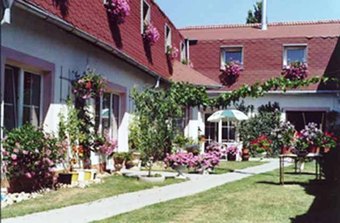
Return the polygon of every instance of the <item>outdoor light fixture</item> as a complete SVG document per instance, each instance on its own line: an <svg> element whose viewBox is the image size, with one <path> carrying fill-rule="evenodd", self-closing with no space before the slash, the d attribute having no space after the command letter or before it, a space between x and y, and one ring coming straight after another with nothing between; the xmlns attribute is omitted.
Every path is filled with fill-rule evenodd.
<svg viewBox="0 0 340 223"><path fill-rule="evenodd" d="M5 23L10 23L10 10L14 2L14 0L0 0L0 11L1 25Z"/></svg>

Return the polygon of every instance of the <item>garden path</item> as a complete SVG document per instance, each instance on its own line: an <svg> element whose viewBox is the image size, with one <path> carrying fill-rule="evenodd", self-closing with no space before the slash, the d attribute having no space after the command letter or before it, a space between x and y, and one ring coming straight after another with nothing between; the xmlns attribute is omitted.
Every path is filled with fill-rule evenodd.
<svg viewBox="0 0 340 223"><path fill-rule="evenodd" d="M230 173L218 175L192 175L190 180L182 183L175 184L129 193L119 195L111 197L88 203L42 212L19 217L6 219L2 219L1 222L6 223L28 223L26 222L43 223L47 222L52 223L68 222L77 223L84 223L103 219L142 208L146 206L158 203L199 193L221 185L239 180L257 174L259 174L278 169L279 165L278 159L270 159L269 162L262 165L251 167Z"/></svg>

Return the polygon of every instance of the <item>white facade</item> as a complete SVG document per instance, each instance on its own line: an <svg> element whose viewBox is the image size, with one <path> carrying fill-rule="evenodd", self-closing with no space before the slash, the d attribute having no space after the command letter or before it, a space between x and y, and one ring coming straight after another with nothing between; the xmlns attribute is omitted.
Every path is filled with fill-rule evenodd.
<svg viewBox="0 0 340 223"><path fill-rule="evenodd" d="M46 113L41 117L41 121L46 131L57 133L58 121L59 123L58 115L65 106L65 100L70 91L70 83L66 79L72 78L75 72L81 74L88 68L95 69L97 73L102 74L107 81L113 85L112 92L120 95L120 102L119 111L120 121L118 129L118 151L128 151L128 129L130 118L130 114L133 110L133 105L129 95L132 88L137 87L141 88L153 86L157 82L155 78L129 64L94 45L68 32L62 30L54 25L18 8L12 9L12 19L11 24L6 24L1 26L1 45L2 49L1 80L1 94L4 95L4 75L5 65L10 65L20 67L26 70L32 71L46 76L46 71L52 77L50 82L43 82L42 91L41 90L43 107L46 107ZM3 126L4 108L4 101L1 97L1 126ZM50 102L45 102L46 92L51 92L51 97ZM34 61L33 65L28 61ZM114 86L118 86L116 90Z"/></svg>

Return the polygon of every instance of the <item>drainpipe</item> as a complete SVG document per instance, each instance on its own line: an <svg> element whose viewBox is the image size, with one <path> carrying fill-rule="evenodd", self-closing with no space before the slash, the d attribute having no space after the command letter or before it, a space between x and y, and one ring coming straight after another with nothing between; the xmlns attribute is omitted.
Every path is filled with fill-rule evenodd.
<svg viewBox="0 0 340 223"><path fill-rule="evenodd" d="M263 0L262 3L262 17L261 30L267 30L267 0Z"/></svg>

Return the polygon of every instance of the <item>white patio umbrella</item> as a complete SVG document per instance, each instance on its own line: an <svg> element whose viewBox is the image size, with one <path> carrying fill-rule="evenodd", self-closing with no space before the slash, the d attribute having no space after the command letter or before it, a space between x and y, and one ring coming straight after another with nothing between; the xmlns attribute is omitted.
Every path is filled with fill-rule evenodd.
<svg viewBox="0 0 340 223"><path fill-rule="evenodd" d="M222 121L227 121L228 125L228 140L229 138L229 121L240 121L249 119L249 117L247 115L240 111L235 109L228 109L226 110L220 110L215 112L210 116L208 117L207 121L212 122L218 122L221 124L219 125L222 126ZM219 141L222 140L222 131L221 133L222 127L220 126L219 136Z"/></svg>

